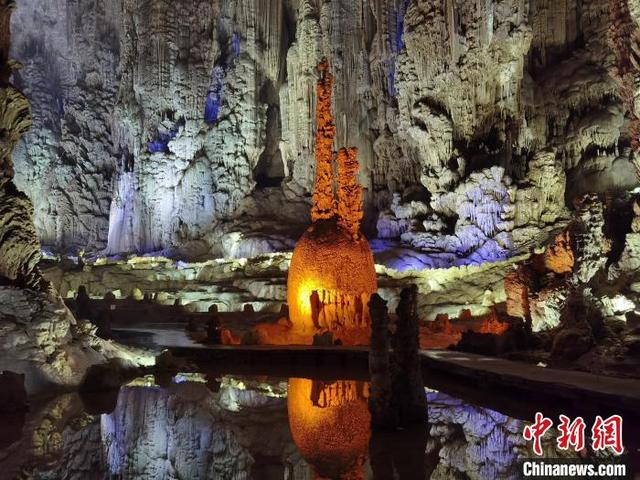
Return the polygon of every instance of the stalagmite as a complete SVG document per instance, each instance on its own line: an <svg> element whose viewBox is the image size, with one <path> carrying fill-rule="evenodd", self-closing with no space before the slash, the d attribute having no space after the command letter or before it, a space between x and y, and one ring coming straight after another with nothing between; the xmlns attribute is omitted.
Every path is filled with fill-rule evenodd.
<svg viewBox="0 0 640 480"><path fill-rule="evenodd" d="M417 311L417 287L413 285L402 290L397 310L398 320L396 331L392 341L394 370L394 375L392 387L394 403L398 413L400 425L406 426L427 421L426 398L424 388L419 351L419 319Z"/></svg>
<svg viewBox="0 0 640 480"><path fill-rule="evenodd" d="M369 369L371 381L369 404L372 426L376 428L394 428L398 423L398 414L392 403L392 386L390 352L390 342L389 319L386 303L378 294L374 294L371 298L369 306L372 322L372 331L369 354Z"/></svg>
<svg viewBox="0 0 640 480"><path fill-rule="evenodd" d="M358 170L357 153L355 149L342 149L337 157L338 167L337 196L335 190L333 143L335 128L331 111L331 91L332 77L325 58L319 66L321 77L317 85L318 98L316 104L317 131L316 142L316 181L313 197L312 224L296 244L290 264L287 285L287 298L293 327L300 341L307 344L318 333L331 332L334 338L344 344L367 344L370 336L370 318L367 306L370 296L378 288L372 253L367 240L360 235L360 221L362 217L362 187L358 185L356 174Z"/></svg>
<svg viewBox="0 0 640 480"><path fill-rule="evenodd" d="M353 148L348 149L344 148L339 150L337 157L338 169L338 202L337 211L339 219L338 224L351 235L354 240L359 239L360 229L360 223L363 217L362 202L362 187L358 181L357 176L359 165L357 158L357 149Z"/></svg>
<svg viewBox="0 0 640 480"><path fill-rule="evenodd" d="M317 82L316 117L316 141L315 145L316 167L315 185L313 196L313 205L311 213L312 223L321 220L327 220L333 217L335 212L333 169L333 143L336 133L336 129L331 111L332 101L333 76L329 70L329 64L325 57L318 67L322 78Z"/></svg>

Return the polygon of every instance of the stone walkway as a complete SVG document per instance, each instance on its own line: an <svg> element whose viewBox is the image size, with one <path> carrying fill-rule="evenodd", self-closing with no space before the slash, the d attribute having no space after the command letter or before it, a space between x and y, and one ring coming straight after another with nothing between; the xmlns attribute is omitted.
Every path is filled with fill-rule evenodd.
<svg viewBox="0 0 640 480"><path fill-rule="evenodd" d="M540 402L540 411L562 413L570 412L576 408L602 416L617 413L627 412L635 416L640 415L640 380L609 377L582 372L549 368L518 362L468 353L444 350L440 351L423 351L423 365L426 369L427 384L430 372L440 376L445 375L457 380L467 382L465 390L485 390L493 393L502 391L510 394L517 393L523 403L533 403Z"/></svg>

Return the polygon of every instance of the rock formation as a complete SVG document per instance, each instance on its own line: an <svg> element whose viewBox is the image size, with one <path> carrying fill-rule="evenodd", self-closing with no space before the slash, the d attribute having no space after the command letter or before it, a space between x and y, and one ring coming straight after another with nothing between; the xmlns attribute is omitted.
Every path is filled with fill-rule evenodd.
<svg viewBox="0 0 640 480"><path fill-rule="evenodd" d="M316 127L315 148L316 168L311 217L312 222L331 219L335 214L334 178L333 167L333 145L336 132L336 128L333 122L332 105L333 76L330 71L328 61L324 58L318 67L322 79L317 83L316 114Z"/></svg>
<svg viewBox="0 0 640 480"><path fill-rule="evenodd" d="M391 253L407 258L406 246L437 267L494 261L542 244L568 218L565 202L591 190L618 192L637 186L634 145L637 12L623 0L507 2L498 9L464 2L424 4L409 0L343 1L276 0L190 1L185 5L119 0L108 9L86 1L56 0L40 10L37 0L24 0L17 5L12 52L25 66L14 78L34 104L34 128L16 151L16 183L34 201L36 230L45 246L57 251L86 249L90 254L164 251L181 256L251 256L270 251L291 249L307 221L308 198L314 189L314 138L320 131L314 109L316 67L324 56L332 64L336 81L324 92L333 94L334 121L324 141L356 146L359 153L365 232L386 239ZM142 38L155 38L155 47L148 47Z"/></svg>
<svg viewBox="0 0 640 480"><path fill-rule="evenodd" d="M9 370L25 374L25 387L30 394L54 386L79 385L85 371L91 364L102 362L111 357L121 355L133 362L145 361L144 355L102 341L95 336L95 330L84 321L77 321L41 274L38 265L41 256L40 246L32 218L33 207L28 197L17 189L14 183L14 166L12 158L14 147L31 124L29 101L8 80L18 64L9 58L10 32L10 17L15 5L13 1L3 1L0 6L0 119L3 131L0 154L0 370Z"/></svg>
<svg viewBox="0 0 640 480"><path fill-rule="evenodd" d="M638 55L638 46L640 39L640 32L638 28L638 11L631 6L629 0L609 0L609 12L611 23L609 30L609 42L615 54L616 62L611 69L611 74L616 82L618 89L618 93L630 117L629 132L632 147L636 152L640 151L640 122L635 97L638 89L637 85L640 78L640 65ZM634 164L639 175L640 173L640 163L634 157ZM636 10L634 15L632 10Z"/></svg>
<svg viewBox="0 0 640 480"><path fill-rule="evenodd" d="M419 320L417 312L417 286L403 289L400 295L394 334L390 334L389 318L385 302L376 294L372 298L372 334L369 357L369 368L371 376L371 394L369 404L374 428L383 429L406 428L418 428L426 423L427 407L424 392L419 346ZM393 354L388 353L391 346Z"/></svg>
<svg viewBox="0 0 640 480"><path fill-rule="evenodd" d="M0 285L8 285L46 289L46 282L42 282L37 269L37 264L40 258L39 245L32 221L32 206L26 195L17 190L13 182L14 174L13 151L20 138L32 126L28 100L9 81L13 72L19 65L9 57L10 41L10 20L12 11L15 6L12 1L4 1L0 7L1 36L0 41L0 120L3 132L0 154L0 239Z"/></svg>
<svg viewBox="0 0 640 480"><path fill-rule="evenodd" d="M316 178L311 216L313 223L296 244L291 260L287 283L287 299L293 328L300 337L311 337L316 333L329 332L337 339L346 344L367 344L369 338L370 318L368 310L369 297L376 291L376 276L373 258L368 242L360 233L362 187L357 183L356 174L359 168L356 149L342 149L337 153L338 173L337 183L334 177L334 165L333 140L335 132L331 110L331 89L333 78L329 71L327 61L323 60L318 67L321 75L317 88Z"/></svg>
<svg viewBox="0 0 640 480"><path fill-rule="evenodd" d="M369 238L376 258L401 291L402 269L420 282L419 310L424 321L443 313L457 319L467 300L475 317L509 297L509 313L528 319L534 331L558 328L568 299L578 290L585 302L612 319L637 300L636 283L630 211L638 184L638 7L628 0L506 1L498 5L469 2L421 2L413 0L279 0L267 3L250 0L169 2L118 0L107 6L86 0L23 0L16 4L10 55L19 62L9 62L8 21L5 17L1 110L8 126L0 163L0 272L6 283L43 292L47 288L36 268L40 257L37 236L48 253L99 259L137 253L191 260L255 257L261 266L260 254L292 250L312 218L316 225L334 220L344 234L330 240L345 253L329 277L340 279L329 289L307 281L291 303L291 316L304 318L311 335L341 330L332 340L355 343L368 336L365 297L376 289L370 250L358 241ZM218 283L208 290L200 284L193 309L216 303L233 309L250 297L266 309L278 309L284 297L281 278L274 285L256 275L239 274L240 290L230 293ZM156 288L130 267L108 267L136 278L122 282L127 295L142 282L150 294ZM54 275L53 280L82 286L94 270ZM534 260L508 276L506 293L502 276L520 256L533 253ZM18 86L31 102L34 128L18 141L28 124L27 105L8 81ZM602 208L573 202L591 192L603 200ZM289 330L286 320L262 332L265 339ZM306 254L309 268L325 260L311 247ZM365 280L341 277L343 270L370 272ZM317 91L318 64L323 60L324 82ZM171 298L180 297L163 283L156 287ZM383 293L392 306L399 298L396 290ZM346 335L342 319L362 334ZM464 277L470 299L456 281ZM534 253L551 244L542 258ZM184 280L174 265L167 270ZM430 280L420 270L432 268ZM114 279L104 279L115 293ZM228 328L227 338L240 341ZM285 255L273 262L287 264Z"/></svg>

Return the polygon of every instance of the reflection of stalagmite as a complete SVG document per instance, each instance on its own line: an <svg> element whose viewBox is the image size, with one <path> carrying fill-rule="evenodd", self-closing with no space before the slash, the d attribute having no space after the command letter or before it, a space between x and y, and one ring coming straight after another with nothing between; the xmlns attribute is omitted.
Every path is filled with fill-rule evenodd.
<svg viewBox="0 0 640 480"><path fill-rule="evenodd" d="M372 333L369 360L371 376L371 397L369 403L374 427L382 428L409 427L422 424L427 420L427 409L425 393L423 384L419 351L419 318L417 314L417 286L403 289L397 311L398 318L395 333L389 343L388 316L386 304L376 295L371 298L370 308L372 319ZM393 353L389 362L389 346L391 342Z"/></svg>
<svg viewBox="0 0 640 480"><path fill-rule="evenodd" d="M431 473L440 460L436 449L436 458L426 458L425 452L429 438L427 425L422 425L418 428L391 432L387 431L383 432L377 431L372 432L370 443L370 463L373 476L371 480L381 480L394 479L403 480L426 479L431 478ZM430 462L430 468L427 467Z"/></svg>
<svg viewBox="0 0 640 480"><path fill-rule="evenodd" d="M402 290L399 304L397 309L398 321L395 335L392 342L396 372L393 383L394 399L397 405L401 424L406 425L416 422L426 421L427 417L426 400L422 375L419 351L419 318L417 312L417 287L413 285Z"/></svg>
<svg viewBox="0 0 640 480"><path fill-rule="evenodd" d="M386 303L378 294L374 294L371 299L369 307L371 312L372 326L369 359L369 368L371 379L371 395L369 401L369 405L372 418L372 426L385 428L396 426L398 421L397 415L392 405L392 396L389 329L389 318Z"/></svg>
<svg viewBox="0 0 640 480"><path fill-rule="evenodd" d="M353 480L364 478L364 468L370 436L370 419L367 407L368 383L342 380L330 383L306 379L289 379L288 402L289 423L294 442L302 455L314 468L319 478Z"/></svg>

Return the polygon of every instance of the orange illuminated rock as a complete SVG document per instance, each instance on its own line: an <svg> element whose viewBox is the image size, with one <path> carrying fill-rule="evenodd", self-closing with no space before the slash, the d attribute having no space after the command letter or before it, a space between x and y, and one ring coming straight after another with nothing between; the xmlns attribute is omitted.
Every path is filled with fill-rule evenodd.
<svg viewBox="0 0 640 480"><path fill-rule="evenodd" d="M290 320L286 318L282 318L274 323L261 323L255 326L255 331L258 345L282 345L301 344L308 343L307 337L297 335L293 329Z"/></svg>
<svg viewBox="0 0 640 480"><path fill-rule="evenodd" d="M527 267L519 266L517 268L508 272L505 277L504 283L506 296L507 296L506 305L507 314L511 316L525 319L529 318L531 313L529 297L532 286L532 282L531 275Z"/></svg>
<svg viewBox="0 0 640 480"><path fill-rule="evenodd" d="M501 322L496 316L495 311L491 310L493 311L487 316L481 319L481 322L477 332L481 333L485 333L497 335L503 335L509 328L509 324L505 322Z"/></svg>
<svg viewBox="0 0 640 480"><path fill-rule="evenodd" d="M357 177L359 166L357 158L357 148L351 148L349 149L343 148L339 152L337 157L338 167L338 206L339 226L349 233L355 241L358 239L360 234L359 229L361 221L363 217L362 200L362 187L359 183Z"/></svg>
<svg viewBox="0 0 640 480"><path fill-rule="evenodd" d="M458 328L454 327L447 314L437 314L435 320L427 322L420 328L420 346L424 349L446 349L448 346L457 344L462 337L462 331Z"/></svg>
<svg viewBox="0 0 640 480"><path fill-rule="evenodd" d="M227 328L222 328L220 334L220 341L222 345L242 345L242 339L236 335Z"/></svg>
<svg viewBox="0 0 640 480"><path fill-rule="evenodd" d="M571 244L570 233L567 231L556 236L554 244L547 248L544 254L544 262L545 268L558 274L563 274L571 272L575 263L575 259Z"/></svg>
<svg viewBox="0 0 640 480"><path fill-rule="evenodd" d="M364 469L371 432L370 427L370 416L367 403L369 388L368 383L357 381L337 381L331 383L306 379L290 379L288 389L288 414L290 428L294 442L304 459L313 466L318 478L350 480L364 479Z"/></svg>
<svg viewBox="0 0 640 480"><path fill-rule="evenodd" d="M329 70L328 60L324 59L318 67L322 78L317 82L316 117L316 132L315 147L316 169L315 183L313 197L313 205L311 216L313 222L332 218L335 213L335 204L333 188L333 143L336 132L331 110L332 104L332 95L333 77Z"/></svg>
<svg viewBox="0 0 640 480"><path fill-rule="evenodd" d="M317 89L316 177L312 213L312 225L303 235L296 245L290 264L287 287L287 298L292 326L292 331L286 335L308 344L312 343L314 335L329 332L344 344L367 344L370 336L370 320L368 305L370 297L377 289L376 273L371 250L367 241L360 234L360 222L362 218L362 187L358 184L357 175L359 168L356 148L341 149L337 157L338 168L337 199L334 190L333 140L335 136L335 128L331 112L331 96L332 80L327 61L323 60L319 67L321 75Z"/></svg>
<svg viewBox="0 0 640 480"><path fill-rule="evenodd" d="M345 343L367 343L370 335L370 318L368 310L369 297L378 289L372 253L366 239L355 240L333 220L314 223L301 238L294 249L288 275L287 294L290 316L294 329L304 334L312 335L319 331L329 331ZM356 341L348 341L347 337L359 337L351 339Z"/></svg>

